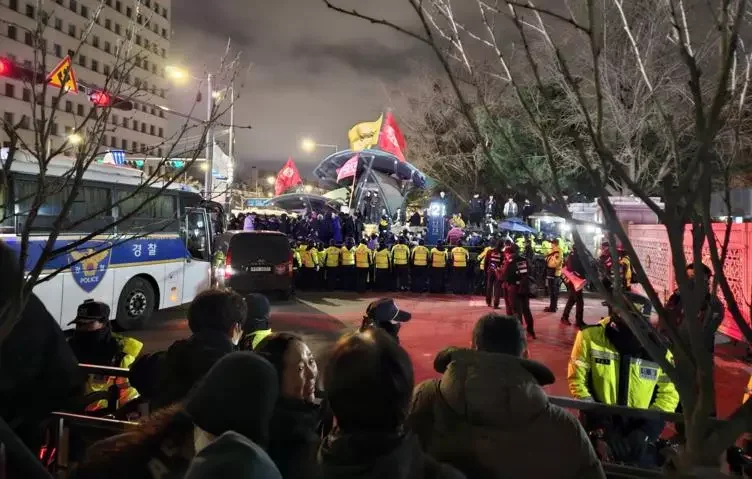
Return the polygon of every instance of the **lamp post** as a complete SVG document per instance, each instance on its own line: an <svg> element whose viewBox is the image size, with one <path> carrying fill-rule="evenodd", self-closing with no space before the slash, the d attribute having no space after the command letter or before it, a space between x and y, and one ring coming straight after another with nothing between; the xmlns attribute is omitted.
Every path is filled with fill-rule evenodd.
<svg viewBox="0 0 752 479"><path fill-rule="evenodd" d="M301 149L306 152L310 153L314 151L315 149L320 148L332 148L335 154L340 150L339 149L338 145L334 144L326 144L318 143L314 140L310 138L304 138L301 142Z"/></svg>

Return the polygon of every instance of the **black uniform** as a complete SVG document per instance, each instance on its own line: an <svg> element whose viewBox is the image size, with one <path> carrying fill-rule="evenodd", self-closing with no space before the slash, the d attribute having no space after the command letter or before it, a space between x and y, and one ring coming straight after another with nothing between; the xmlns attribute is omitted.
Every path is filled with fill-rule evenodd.
<svg viewBox="0 0 752 479"><path fill-rule="evenodd" d="M522 323L523 318L526 325L528 333L535 339L534 322L530 309L530 301L529 268L527 259L523 256L517 254L513 256L508 256L501 273L502 279L505 284L505 290L507 303L510 307L511 311L508 310L508 314L516 316Z"/></svg>
<svg viewBox="0 0 752 479"><path fill-rule="evenodd" d="M502 283L499 275L503 262L503 255L500 249L494 248L488 252L484 258L484 266L486 277L486 302L488 306L492 306L492 297L493 299L493 307L498 309L502 293Z"/></svg>
<svg viewBox="0 0 752 479"><path fill-rule="evenodd" d="M584 302L582 289L576 290L570 281L564 281L568 292L568 299L563 311L561 321L565 323L569 323L569 316L573 307L575 307L575 324L581 327L585 325L583 320L584 310ZM583 278L587 275L576 250L573 250L567 258L566 267L567 269Z"/></svg>

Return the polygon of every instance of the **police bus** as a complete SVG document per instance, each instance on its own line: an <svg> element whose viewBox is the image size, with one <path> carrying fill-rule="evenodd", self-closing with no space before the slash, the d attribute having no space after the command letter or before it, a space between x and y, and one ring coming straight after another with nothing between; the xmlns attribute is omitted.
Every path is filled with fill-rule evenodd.
<svg viewBox="0 0 752 479"><path fill-rule="evenodd" d="M117 205L113 204L133 193L142 183L142 171L124 166L94 163L85 172L75 202L61 227L55 248L80 239L90 233L106 227L105 232L45 264L40 280L53 272L63 269L61 273L36 285L34 291L64 330L75 316L78 305L89 298L108 303L112 317L124 329L139 328L156 310L190 303L197 294L211 285L211 246L214 235L211 213L221 219L221 211L217 212L215 203L204 202L197 190L174 183L142 209L117 225L112 224L131 213L163 185L156 183L153 190L145 189ZM37 185L39 170L36 157L17 151L6 182L0 182L0 203L7 211L0 213L0 239L16 251L20 251L21 235ZM39 209L30 234L26 270L30 270L37 262L70 189L64 186L58 194L48 195ZM45 172L48 177L60 177L70 171L73 159L54 158Z"/></svg>

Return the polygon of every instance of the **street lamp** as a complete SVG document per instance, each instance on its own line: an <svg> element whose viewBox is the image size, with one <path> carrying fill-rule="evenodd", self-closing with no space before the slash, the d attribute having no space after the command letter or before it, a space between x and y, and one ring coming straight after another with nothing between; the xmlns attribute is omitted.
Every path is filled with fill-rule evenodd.
<svg viewBox="0 0 752 479"><path fill-rule="evenodd" d="M305 185L304 188L305 193L310 193L312 191L313 187L310 185Z"/></svg>
<svg viewBox="0 0 752 479"><path fill-rule="evenodd" d="M339 150L338 145L330 144L321 144L317 142L311 138L304 138L301 142L301 149L306 152L311 153L317 148L332 148L336 154Z"/></svg>
<svg viewBox="0 0 752 479"><path fill-rule="evenodd" d="M202 162L200 165L200 169L205 172L208 171L208 164L206 162Z"/></svg>
<svg viewBox="0 0 752 479"><path fill-rule="evenodd" d="M67 137L67 141L71 144L74 145L78 145L82 143L83 142L83 138L80 134L76 133L73 133Z"/></svg>
<svg viewBox="0 0 752 479"><path fill-rule="evenodd" d="M274 185L276 181L276 178L273 176L268 176L266 179L267 183L270 185Z"/></svg>

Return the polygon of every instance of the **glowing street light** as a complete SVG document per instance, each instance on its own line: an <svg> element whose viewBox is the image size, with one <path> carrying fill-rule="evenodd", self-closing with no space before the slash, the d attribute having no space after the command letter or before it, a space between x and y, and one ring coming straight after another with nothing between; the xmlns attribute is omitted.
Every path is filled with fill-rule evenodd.
<svg viewBox="0 0 752 479"><path fill-rule="evenodd" d="M169 78L178 82L182 82L186 81L190 77L189 73L185 70L179 67L171 65L165 66L165 72Z"/></svg>
<svg viewBox="0 0 752 479"><path fill-rule="evenodd" d="M317 142L311 138L304 138L301 142L301 149L307 153L311 153L317 148L332 148L336 154L339 150L338 145L328 144L321 144Z"/></svg>
<svg viewBox="0 0 752 479"><path fill-rule="evenodd" d="M312 191L313 187L310 185L305 185L304 188L305 193L310 193Z"/></svg>
<svg viewBox="0 0 752 479"><path fill-rule="evenodd" d="M83 138L80 134L76 133L73 133L67 137L67 141L71 144L74 145L78 145L82 143L83 142Z"/></svg>
<svg viewBox="0 0 752 479"><path fill-rule="evenodd" d="M276 178L273 176L268 176L266 179L267 183L270 185L274 185L276 181Z"/></svg>
<svg viewBox="0 0 752 479"><path fill-rule="evenodd" d="M203 171L208 171L208 163L206 162L202 162L200 165L200 169Z"/></svg>

